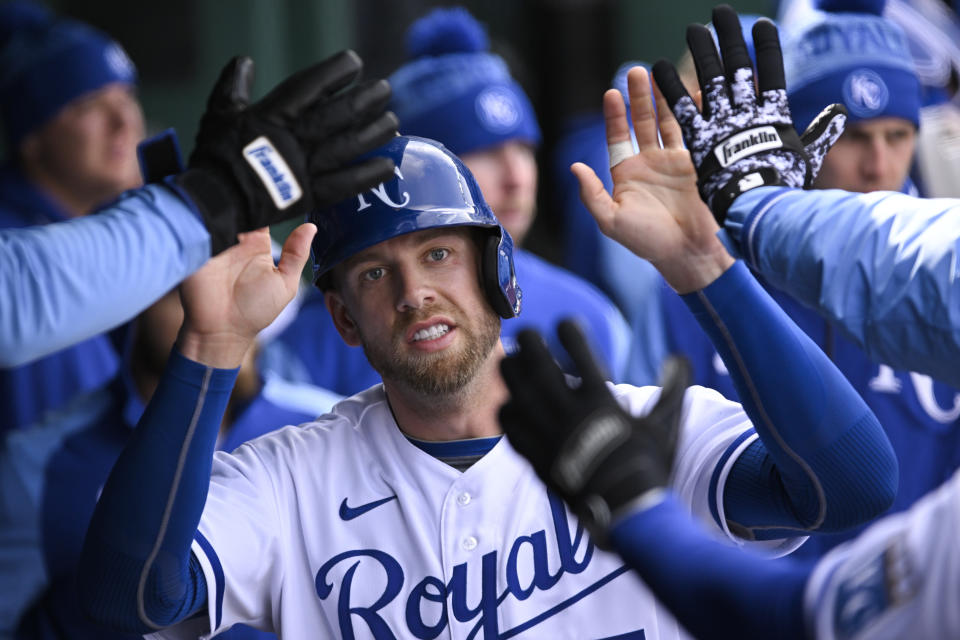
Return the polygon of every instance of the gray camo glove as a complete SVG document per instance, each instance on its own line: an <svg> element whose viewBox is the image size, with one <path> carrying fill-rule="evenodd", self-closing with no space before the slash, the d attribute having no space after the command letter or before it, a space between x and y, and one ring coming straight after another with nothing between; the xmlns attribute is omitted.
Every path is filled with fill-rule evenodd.
<svg viewBox="0 0 960 640"><path fill-rule="evenodd" d="M737 15L727 4L714 8L712 20L720 46L722 63L709 30L701 25L690 25L687 30L687 41L696 68L702 96L702 113L684 88L672 63L661 59L653 66L653 76L678 121L698 174L699 193L722 226L730 204L742 193L759 186L780 185L808 189L821 168L824 156L842 133L846 122L846 109L838 103L826 107L800 136L794 128L787 101L782 54L776 26L768 19L757 20L752 31L757 61L757 91L754 84L754 73Z"/></svg>

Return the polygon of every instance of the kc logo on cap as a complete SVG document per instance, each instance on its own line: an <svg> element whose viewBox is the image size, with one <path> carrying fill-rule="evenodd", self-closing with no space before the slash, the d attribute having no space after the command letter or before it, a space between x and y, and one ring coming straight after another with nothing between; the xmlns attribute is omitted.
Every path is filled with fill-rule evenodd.
<svg viewBox="0 0 960 640"><path fill-rule="evenodd" d="M514 95L508 89L501 87L490 87L481 92L477 97L475 103L478 116L483 124L491 131L498 133L506 133L514 129L520 121L521 115L520 108Z"/></svg>
<svg viewBox="0 0 960 640"><path fill-rule="evenodd" d="M873 116L883 111L887 106L890 96L889 88L879 74L869 69L857 69L849 74L844 81L843 88L843 97L845 105L855 115L866 118Z"/></svg>

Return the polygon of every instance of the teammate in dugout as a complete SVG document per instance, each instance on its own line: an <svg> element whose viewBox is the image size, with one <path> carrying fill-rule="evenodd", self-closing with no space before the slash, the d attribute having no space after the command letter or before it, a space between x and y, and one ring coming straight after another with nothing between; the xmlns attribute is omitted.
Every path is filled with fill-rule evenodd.
<svg viewBox="0 0 960 640"><path fill-rule="evenodd" d="M0 367L18 367L122 324L153 303L207 260L237 242L237 234L301 216L315 204L329 204L389 177L394 167L383 157L345 169L343 165L395 135L397 119L385 109L391 91L384 80L357 82L363 63L353 51L344 51L289 77L260 102L248 102L254 67L251 58L237 58L230 62L217 82L201 122L200 135L186 171L182 171L178 149L166 145L150 144L166 153L140 151L153 183L129 192L91 216L20 228L0 229L0 288L4 299L17 299L17 305L0 305ZM240 152L247 144L266 134L283 148L300 190L286 199L271 197L270 184ZM20 196L9 214L23 217L38 213L36 204ZM67 40L56 31L76 29L70 22L56 21L52 40ZM39 10L33 3L6 3L3 8L11 12L26 5L29 15ZM30 75L31 88L46 97L43 84ZM87 58L110 43L95 39ZM70 47L54 51L75 64Z"/></svg>
<svg viewBox="0 0 960 640"><path fill-rule="evenodd" d="M222 413L239 364L253 337L293 295L313 228L306 224L290 235L278 268L246 240L214 259L181 286L186 317L165 375L104 488L85 541L80 573L82 605L95 619L125 630L173 638L215 633L241 622L290 638L337 637L604 637L625 634L649 638L678 638L683 631L616 555L597 549L595 542L501 434L496 411L508 398L498 367L505 354L499 339L500 318L519 314L522 298L513 270L512 241L490 212L467 168L433 140L400 136L375 153L395 161L396 178L313 216L320 230L314 241L315 274L344 341L363 346L385 382L346 400L316 422L284 429L245 444L232 454L213 453ZM788 321L718 240L694 187L678 192L667 187L622 192L623 203L646 212L647 254L677 290L689 293L717 337L742 383L756 389L743 408L706 389L660 393L656 387L614 386L612 404L632 416L683 409L673 486L687 507L735 545L750 541L774 554L791 551L806 534L841 529L873 517L887 507L895 492L896 462L877 421L824 355ZM614 493L592 503L587 523L595 526L623 506ZM572 418L559 407L539 417L561 425ZM522 385L514 401L524 404Z"/></svg>
<svg viewBox="0 0 960 640"><path fill-rule="evenodd" d="M13 2L0 5L0 114L3 124L5 154L0 169L0 228L13 229L62 221L88 214L126 190L141 185L135 148L144 135L144 117L136 95L136 69L120 45L103 33L83 23L58 17L36 3ZM48 411L62 408L75 394L92 391L108 382L118 370L119 358L107 336L96 336L30 364L15 368L0 368L0 432L28 427Z"/></svg>
<svg viewBox="0 0 960 640"><path fill-rule="evenodd" d="M910 56L907 39L898 27L881 16L852 6L848 0L814 3L848 8L842 13L820 12L791 33L786 24L780 29L787 98L793 122L801 132L827 103L842 103L848 110L848 122L842 136L826 155L813 187L857 192L915 190L908 178L918 120L921 90ZM775 301L828 355L878 417L898 457L901 478L892 511L902 511L949 478L960 464L960 390L916 371L898 370L885 361L874 359L838 331L836 325L784 292L774 288L768 290ZM682 302L668 291L661 299L670 350L688 357L694 371L693 382L716 389L735 401L737 397L731 380L709 340ZM797 555L817 557L861 531L853 530L816 538L798 550ZM836 239L848 237L838 223L830 223ZM745 41L749 39L749 22L742 21ZM859 297L845 295L852 305ZM884 2L871 2L878 11ZM825 244L821 246L822 254L831 251Z"/></svg>
<svg viewBox="0 0 960 640"><path fill-rule="evenodd" d="M657 97L658 124L648 111L633 110L637 132L655 144L658 128L667 148L652 147L617 173L616 186L663 184L652 176L665 172L675 177L674 189L694 189L698 179L717 188L702 191L705 201L724 191L732 197L732 206L713 208L733 247L742 249L753 267L840 322L853 338L897 366L907 366L957 383L958 333L955 258L960 239L956 218L960 201L920 199L896 193L868 195L834 191L801 191L810 156L789 142L789 115L777 106L776 95L783 78L774 26L762 19L752 33L770 58L757 70L762 99L753 98L753 74L738 53L742 44L735 14L726 6L714 11L714 24L725 26L719 38L726 74L709 38L697 24L687 34L698 68L710 72L703 113L697 111L669 63L658 63L653 73L667 100ZM954 531L960 522L958 473L907 511L882 519L853 541L837 547L815 564L786 558L775 563L725 547L694 525L666 488L677 416L665 413L634 427L613 457L602 449L588 461L590 468L624 467L622 460L647 459L650 474L632 477L627 492L636 505L606 530L614 546L688 629L700 638L946 638L960 635L960 620L952 603L960 562ZM502 414L504 428L548 480L570 463L567 442L597 434L598 421L582 420L560 435L530 428L508 404ZM702 162L678 172L670 141L683 137L695 158L703 158L731 134L770 124L775 112L785 144L752 150L725 169ZM526 402L528 413L574 402L580 415L587 416L608 406L603 396L555 385ZM503 366L511 390L528 387L514 374L544 361L545 354L530 348L506 360ZM612 145L626 136L623 108L612 95L604 98ZM630 77L631 104L650 104L647 74L641 70ZM602 214L607 208L589 173L579 169L593 211ZM588 475L583 488L568 490L565 497L575 504L583 502L596 480ZM578 353L582 371L595 366L581 347ZM737 96L733 109L716 109L726 95ZM622 218L638 218L640 210L620 212ZM848 251L823 250L840 246Z"/></svg>

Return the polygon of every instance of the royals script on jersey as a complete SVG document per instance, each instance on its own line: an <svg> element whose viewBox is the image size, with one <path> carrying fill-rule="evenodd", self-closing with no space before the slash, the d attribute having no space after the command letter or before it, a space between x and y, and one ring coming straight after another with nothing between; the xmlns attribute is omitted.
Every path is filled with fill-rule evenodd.
<svg viewBox="0 0 960 640"><path fill-rule="evenodd" d="M277 632L286 640L376 638L575 638L672 639L682 637L675 621L615 555L599 551L557 498L550 496L529 465L504 440L463 474L409 443L394 421L380 385L346 400L316 422L275 432L243 445L232 454L217 454L208 498L193 551L204 567L209 596L208 617L186 622L155 635L164 638L194 638L241 622ZM710 518L709 490L722 494L726 474L739 453L757 437L742 409L711 390L692 388L687 392L674 489L718 534L733 538ZM645 414L657 400L658 388L610 387L631 414ZM770 542L776 551L790 550L797 541Z"/></svg>

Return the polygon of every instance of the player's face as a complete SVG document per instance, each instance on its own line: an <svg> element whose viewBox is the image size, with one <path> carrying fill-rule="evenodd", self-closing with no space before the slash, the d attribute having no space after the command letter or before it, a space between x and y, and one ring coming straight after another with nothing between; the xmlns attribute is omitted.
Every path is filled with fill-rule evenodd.
<svg viewBox="0 0 960 640"><path fill-rule="evenodd" d="M518 141L509 141L497 146L461 155L460 157L470 170L491 209L510 234L516 244L521 244L534 220L536 203L538 171L533 150L529 145Z"/></svg>
<svg viewBox="0 0 960 640"><path fill-rule="evenodd" d="M143 114L133 88L123 83L115 83L76 99L63 108L51 121L25 139L21 147L24 164L30 174L41 178L41 184L50 183L82 200L88 200L99 203L114 197L124 190L140 186L141 180L136 152L136 145L143 139L145 130Z"/></svg>
<svg viewBox="0 0 960 640"><path fill-rule="evenodd" d="M902 118L886 117L849 124L843 135L826 155L821 171L814 184L818 188L837 188L855 192L868 192L880 190L900 191L907 177L915 149L916 131L912 123Z"/></svg>
<svg viewBox="0 0 960 640"><path fill-rule="evenodd" d="M326 293L326 302L338 329L348 345L362 345L369 361L385 380L400 384L421 394L433 396L451 396L463 389L474 378L499 341L500 321L481 292L479 272L479 251L470 228L448 228L411 233L385 241L354 256L338 269L335 278L337 289Z"/></svg>

